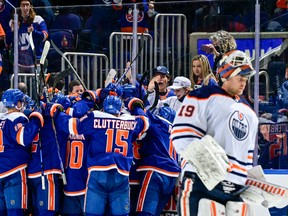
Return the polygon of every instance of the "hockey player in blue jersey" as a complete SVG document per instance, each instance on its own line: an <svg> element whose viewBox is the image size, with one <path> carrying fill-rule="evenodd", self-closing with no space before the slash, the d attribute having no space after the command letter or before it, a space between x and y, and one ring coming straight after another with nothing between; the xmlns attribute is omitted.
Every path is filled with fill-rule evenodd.
<svg viewBox="0 0 288 216"><path fill-rule="evenodd" d="M84 199L86 191L86 184L88 175L87 164L87 155L89 144L89 138L88 138L82 134L74 135L69 133L68 138L64 143L61 143L62 154L62 158L65 158L64 163L65 173L67 181L67 185L63 185L63 193L64 191L61 215L65 216L68 215L79 216L84 215L83 209L84 203ZM93 109L97 99L96 92L88 90L81 94L81 100L75 101L72 107L68 108L64 106L66 103L67 97L66 99L62 97L54 101L61 104L66 112L68 114L74 117L80 118L82 117ZM59 133L63 135L66 133ZM58 131L60 130L56 128Z"/></svg>
<svg viewBox="0 0 288 216"><path fill-rule="evenodd" d="M63 159L65 157L60 154L60 146L64 145L64 144L68 138L68 134L57 134L54 123L50 117L44 116L44 126L40 130L38 135L34 138L31 149L31 158L27 169L28 175L28 185L31 210L35 215L49 215L53 216L60 211L60 201L62 185L60 180L64 170L63 167ZM66 110L70 105L69 99L60 93L58 93L53 96L52 102L57 102L62 104Z"/></svg>
<svg viewBox="0 0 288 216"><path fill-rule="evenodd" d="M117 96L109 95L104 101L103 108L104 112L94 111L83 117L79 120L68 116L58 111L58 105L54 104L47 107L46 114L54 116L56 124L61 124L61 130L75 135L79 134L83 134L89 138L89 146L87 158L88 176L86 192L85 198L84 209L86 215L103 215L107 213L111 215L128 215L130 209L129 198L129 188L128 177L132 162L133 157L132 146L132 142L148 128L148 120L144 117L134 118L133 116L126 114L120 116L120 111L122 106L122 102ZM144 105L136 102L131 105L132 107ZM101 203L101 205L96 204Z"/></svg>
<svg viewBox="0 0 288 216"><path fill-rule="evenodd" d="M168 107L163 107L159 109L159 116L153 115L149 110L145 113L143 109L138 108L131 110L133 115L147 116L149 120L149 128L137 142L137 145L134 145L134 153L137 146L138 158L135 157L136 174L139 178L140 183L138 191L136 186L131 185L131 196L134 200L131 200L131 211L130 215L159 215L164 208L167 202L170 198L175 186L177 178L180 172L180 168L177 163L174 149L170 140L170 132L172 128L172 123L175 116L175 111ZM130 101L136 100L140 100L135 98ZM133 177L130 175L130 182ZM135 175L135 173L131 173L131 175Z"/></svg>
<svg viewBox="0 0 288 216"><path fill-rule="evenodd" d="M32 112L29 117L30 121L21 111L23 106L24 94L18 89L9 89L4 92L2 99L3 103L8 110L8 112L0 114L0 137L1 141L0 150L0 181L1 185L0 194L0 215L24 215L24 209L27 209L27 199L28 195L27 182L26 169L30 156L29 151L32 141L42 126L43 128L44 121L42 115L38 112Z"/></svg>

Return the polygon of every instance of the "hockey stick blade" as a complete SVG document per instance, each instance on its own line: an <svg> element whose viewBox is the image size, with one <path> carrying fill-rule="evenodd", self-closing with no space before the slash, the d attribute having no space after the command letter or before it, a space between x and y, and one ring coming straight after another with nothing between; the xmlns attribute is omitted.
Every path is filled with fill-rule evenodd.
<svg viewBox="0 0 288 216"><path fill-rule="evenodd" d="M107 75L105 82L105 88L111 83L112 83L117 73L115 69L110 69L110 70Z"/></svg>
<svg viewBox="0 0 288 216"><path fill-rule="evenodd" d="M76 71L71 63L64 54L55 44L53 41L54 40L51 40L51 44L52 46L59 55L61 55L61 56L67 63L71 68L72 69L74 74L83 87L85 91L87 91L87 87L86 86L78 74L77 71Z"/></svg>
<svg viewBox="0 0 288 216"><path fill-rule="evenodd" d="M40 64L43 65L45 64L45 61L50 48L50 42L46 40L44 46L40 60Z"/></svg>

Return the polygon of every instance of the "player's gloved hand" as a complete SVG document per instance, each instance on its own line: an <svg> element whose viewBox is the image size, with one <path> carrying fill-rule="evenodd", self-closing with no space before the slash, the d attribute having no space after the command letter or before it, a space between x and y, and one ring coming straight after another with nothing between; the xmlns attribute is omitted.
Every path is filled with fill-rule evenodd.
<svg viewBox="0 0 288 216"><path fill-rule="evenodd" d="M125 100L124 103L127 108L131 111L135 111L133 110L137 107L142 109L143 111L145 107L144 108L144 104L143 101L138 98L134 97L132 97L130 98Z"/></svg>
<svg viewBox="0 0 288 216"><path fill-rule="evenodd" d="M63 106L61 104L55 103L46 103L45 110L45 116L51 116L53 119L53 117L57 117L58 114L64 110Z"/></svg>
<svg viewBox="0 0 288 216"><path fill-rule="evenodd" d="M135 86L131 84L126 84L122 86L121 85L122 93L123 91L121 98L122 96L122 98L124 101L128 99L129 98L134 97L138 97L138 95L137 90Z"/></svg>
<svg viewBox="0 0 288 216"><path fill-rule="evenodd" d="M51 101L53 103L61 104L62 105L64 110L68 109L71 105L71 103L70 99L61 93L60 92L56 94L55 94Z"/></svg>
<svg viewBox="0 0 288 216"><path fill-rule="evenodd" d="M29 117L32 112L32 111L33 110L29 109L26 108L23 112L24 115L29 118Z"/></svg>
<svg viewBox="0 0 288 216"><path fill-rule="evenodd" d="M31 114L29 116L30 121L33 119L37 119L40 124L41 127L45 126L44 125L44 120L42 115L42 111L41 109L37 109L36 111L31 112Z"/></svg>
<svg viewBox="0 0 288 216"><path fill-rule="evenodd" d="M121 86L117 85L114 83L109 83L107 87L102 89L101 92L100 97L101 99L105 99L106 97L106 96L110 95L110 92L115 92L118 97L120 97L121 96L123 92Z"/></svg>

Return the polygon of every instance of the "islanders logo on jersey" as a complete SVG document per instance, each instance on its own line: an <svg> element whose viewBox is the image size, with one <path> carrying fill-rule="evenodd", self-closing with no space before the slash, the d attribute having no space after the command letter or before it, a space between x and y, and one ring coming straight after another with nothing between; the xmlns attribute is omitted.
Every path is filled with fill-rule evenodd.
<svg viewBox="0 0 288 216"><path fill-rule="evenodd" d="M132 8L129 8L129 9L125 17L127 18L125 19L129 22L133 22L133 12ZM144 13L145 12L141 11L138 10L137 22L141 22L144 18Z"/></svg>
<svg viewBox="0 0 288 216"><path fill-rule="evenodd" d="M231 132L237 140L241 141L245 139L248 135L249 131L249 123L246 116L241 112L239 111L235 111L231 116L229 122L229 128Z"/></svg>

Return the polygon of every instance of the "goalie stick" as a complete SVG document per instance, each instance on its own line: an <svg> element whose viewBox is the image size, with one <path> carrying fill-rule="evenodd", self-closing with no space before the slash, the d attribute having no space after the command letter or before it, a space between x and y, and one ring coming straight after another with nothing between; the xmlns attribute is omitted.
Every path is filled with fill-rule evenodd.
<svg viewBox="0 0 288 216"><path fill-rule="evenodd" d="M269 193L270 193L274 194L278 196L282 196L283 198L288 199L288 188L274 184L269 182L256 179L248 177L246 181L245 185L254 186L263 190Z"/></svg>
<svg viewBox="0 0 288 216"><path fill-rule="evenodd" d="M61 55L61 56L67 63L70 67L72 69L73 73L79 81L83 87L85 91L87 91L87 87L86 86L80 77L77 72L74 68L71 63L61 50L57 47L53 41L54 40L51 40L51 44L52 46L59 55Z"/></svg>

